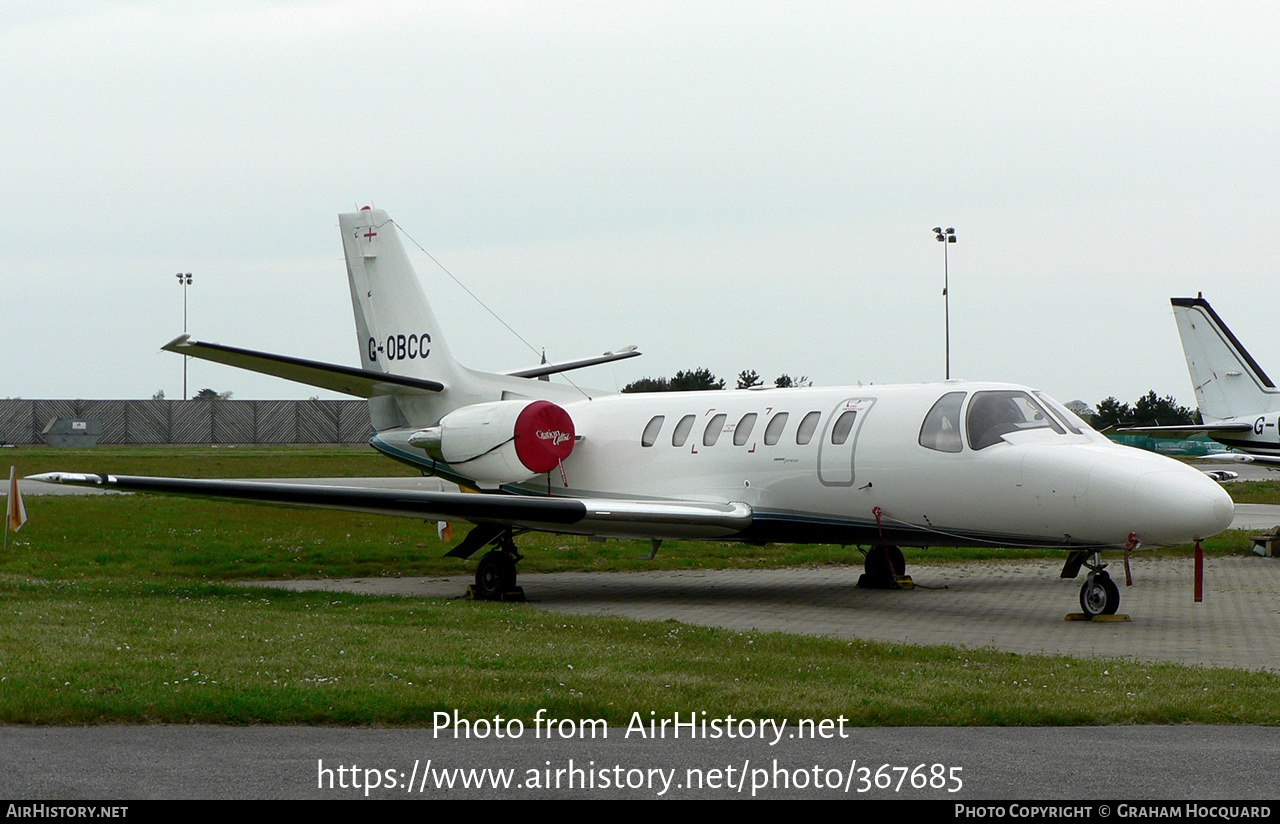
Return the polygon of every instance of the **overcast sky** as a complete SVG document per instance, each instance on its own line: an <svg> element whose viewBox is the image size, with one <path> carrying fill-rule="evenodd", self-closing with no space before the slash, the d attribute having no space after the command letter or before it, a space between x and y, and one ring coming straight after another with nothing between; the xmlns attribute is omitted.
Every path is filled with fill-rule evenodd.
<svg viewBox="0 0 1280 824"><path fill-rule="evenodd" d="M638 343L644 357L579 373L582 384L615 389L637 378L705 366L732 383L739 370L807 375L820 385L941 380L944 372L943 252L930 229L954 225L960 241L950 248L952 376L1028 383L1063 400L1135 399L1151 388L1195 405L1168 299L1202 291L1265 368L1280 374L1280 343L1274 334L1280 221L1280 3L586 2L62 2L6 3L0 21L0 164L7 232L0 244L0 398L180 398L183 360L158 348L182 331L182 293L173 274L192 271L188 326L194 338L352 365L359 362L336 215L371 203L384 210L535 347L555 361ZM417 270L457 356L473 368L512 370L538 359L410 243ZM307 398L315 389L192 360L188 394L207 386L243 398Z"/></svg>

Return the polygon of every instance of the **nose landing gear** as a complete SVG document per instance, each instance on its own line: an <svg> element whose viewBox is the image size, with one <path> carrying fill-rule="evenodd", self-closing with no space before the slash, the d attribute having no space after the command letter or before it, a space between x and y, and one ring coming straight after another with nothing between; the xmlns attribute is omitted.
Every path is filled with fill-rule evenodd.
<svg viewBox="0 0 1280 824"><path fill-rule="evenodd" d="M1084 615L1090 619L1105 615L1115 615L1120 602L1119 589L1105 570L1099 568L1088 575L1080 591L1080 603Z"/></svg>
<svg viewBox="0 0 1280 824"><path fill-rule="evenodd" d="M1081 567L1087 568L1089 572L1081 588L1079 598L1082 614L1067 615L1068 620L1076 619L1093 620L1116 615L1120 601L1120 590L1105 570L1106 565L1101 562L1100 554L1096 552L1076 551L1069 556L1062 572L1062 578L1075 578ZM1092 563L1088 560L1092 554Z"/></svg>

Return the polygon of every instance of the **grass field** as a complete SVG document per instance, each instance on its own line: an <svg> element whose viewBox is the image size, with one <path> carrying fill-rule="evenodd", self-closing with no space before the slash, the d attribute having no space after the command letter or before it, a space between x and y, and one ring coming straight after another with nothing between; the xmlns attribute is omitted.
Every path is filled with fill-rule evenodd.
<svg viewBox="0 0 1280 824"><path fill-rule="evenodd" d="M28 497L29 521L0 560L0 723L206 723L427 724L436 710L529 719L538 708L563 716L625 722L632 711L687 712L692 706L716 715L829 718L844 714L850 724L983 724L1280 723L1280 677L1271 674L887 644L708 629L678 624L554 616L529 606L243 589L226 583L237 579L452 574L475 567L446 557L433 527L413 520L161 497L115 496ZM56 469L208 477L391 475L398 468L365 448L176 449L11 450L22 474ZM858 554L838 546L748 547L711 543L666 544L655 562L639 562L640 545L532 535L521 538L525 570L666 568L858 563ZM1207 547L1210 553L1245 552L1244 537L1230 534ZM1262 484L1248 495L1276 495L1276 484ZM985 553L961 550L948 557L969 560Z"/></svg>

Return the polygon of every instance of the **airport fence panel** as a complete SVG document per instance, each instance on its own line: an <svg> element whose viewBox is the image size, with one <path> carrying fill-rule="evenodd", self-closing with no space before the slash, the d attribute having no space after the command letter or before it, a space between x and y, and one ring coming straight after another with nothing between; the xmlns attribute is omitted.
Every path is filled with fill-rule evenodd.
<svg viewBox="0 0 1280 824"><path fill-rule="evenodd" d="M20 445L44 444L43 430L53 419L98 420L104 426L98 444L211 444L366 443L373 432L366 403L358 400L321 401L215 400L168 401L164 400L116 400L0 399L0 443Z"/></svg>
<svg viewBox="0 0 1280 824"><path fill-rule="evenodd" d="M153 400L125 401L127 430L127 436L124 443L137 444L146 444L169 443L171 439L171 402Z"/></svg>
<svg viewBox="0 0 1280 824"><path fill-rule="evenodd" d="M256 443L296 443L297 426L296 401L257 401L258 422Z"/></svg>

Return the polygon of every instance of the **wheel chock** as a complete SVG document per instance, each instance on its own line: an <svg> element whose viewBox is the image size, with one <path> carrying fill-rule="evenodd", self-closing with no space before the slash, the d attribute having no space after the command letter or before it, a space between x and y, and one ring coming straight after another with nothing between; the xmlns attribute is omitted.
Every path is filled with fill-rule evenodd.
<svg viewBox="0 0 1280 824"><path fill-rule="evenodd" d="M502 593L496 598L487 600L502 602L519 603L523 603L527 601L522 587L517 586L509 590ZM464 594L464 599L477 601L486 600L480 596L474 585L469 585Z"/></svg>
<svg viewBox="0 0 1280 824"><path fill-rule="evenodd" d="M910 575L896 576L889 575L873 577L863 572L860 576L856 587L868 589L914 589L914 584Z"/></svg>
<svg viewBox="0 0 1280 824"><path fill-rule="evenodd" d="M1068 613L1063 619L1067 621L1106 622L1130 622L1132 618L1127 614L1100 615L1091 618L1083 613Z"/></svg>

